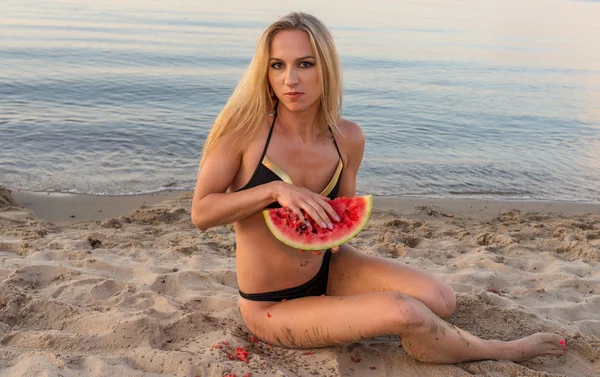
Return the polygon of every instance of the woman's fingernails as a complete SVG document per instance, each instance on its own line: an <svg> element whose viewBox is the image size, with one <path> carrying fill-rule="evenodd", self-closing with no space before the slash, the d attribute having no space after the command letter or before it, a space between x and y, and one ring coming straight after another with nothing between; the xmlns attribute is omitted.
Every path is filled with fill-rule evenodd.
<svg viewBox="0 0 600 377"><path fill-rule="evenodd" d="M336 221L340 221L340 217L336 215L335 217Z"/></svg>
<svg viewBox="0 0 600 377"><path fill-rule="evenodd" d="M333 224L331 223L328 224L329 229L333 229Z"/></svg>
<svg viewBox="0 0 600 377"><path fill-rule="evenodd" d="M322 228L326 228L327 227L324 221L323 223L322 221L321 226Z"/></svg>

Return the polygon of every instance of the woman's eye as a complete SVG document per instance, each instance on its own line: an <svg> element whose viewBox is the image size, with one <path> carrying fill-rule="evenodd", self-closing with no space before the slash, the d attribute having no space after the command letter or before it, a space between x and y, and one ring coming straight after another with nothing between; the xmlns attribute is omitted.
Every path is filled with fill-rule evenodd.
<svg viewBox="0 0 600 377"><path fill-rule="evenodd" d="M301 62L299 65L300 68L309 68L315 65L311 62ZM275 69L279 69L283 68L284 64L280 62L276 62L271 64L271 67Z"/></svg>

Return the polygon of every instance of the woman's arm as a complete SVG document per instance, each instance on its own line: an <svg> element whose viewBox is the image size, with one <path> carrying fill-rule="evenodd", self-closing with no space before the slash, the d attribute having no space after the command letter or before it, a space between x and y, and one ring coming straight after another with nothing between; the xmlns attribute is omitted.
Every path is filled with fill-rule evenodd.
<svg viewBox="0 0 600 377"><path fill-rule="evenodd" d="M234 193L226 193L241 165L242 153L241 145L235 142L233 134L229 134L224 137L210 155L208 155L203 163L198 175L192 202L191 218L194 225L201 230L205 230L211 227L227 224L240 220L256 212L261 210L276 199L274 184L267 184Z"/></svg>
<svg viewBox="0 0 600 377"><path fill-rule="evenodd" d="M336 140L344 157L344 170L342 175L342 179L338 196L352 197L356 195L356 189L357 175L363 159L366 139L363 131L358 124L343 119L340 124L342 135L336 135Z"/></svg>
<svg viewBox="0 0 600 377"><path fill-rule="evenodd" d="M340 184L340 189L338 193L338 197L352 197L356 195L356 189L357 175L363 158L365 146L365 134L358 124L343 119L340 123L343 135L336 135L336 139L344 160L344 171L342 175L342 180ZM339 246L335 246L330 249L335 253L339 251Z"/></svg>

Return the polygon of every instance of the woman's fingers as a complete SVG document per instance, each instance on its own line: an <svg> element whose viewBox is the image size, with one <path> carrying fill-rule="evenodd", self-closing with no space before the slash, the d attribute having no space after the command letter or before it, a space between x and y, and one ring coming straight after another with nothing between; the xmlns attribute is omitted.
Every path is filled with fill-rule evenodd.
<svg viewBox="0 0 600 377"><path fill-rule="evenodd" d="M317 224L323 228L333 228L332 219L336 222L340 220L338 215L328 202L330 198L312 192L305 188L297 188L292 186L292 190L291 190L287 200L283 200L283 203L289 203L288 207L297 215L299 216L301 220L306 221L308 216ZM305 214L301 213L304 209Z"/></svg>
<svg viewBox="0 0 600 377"><path fill-rule="evenodd" d="M329 228L330 221L322 207L319 206L318 203L314 202L306 201L304 208L316 223L323 228Z"/></svg>
<svg viewBox="0 0 600 377"><path fill-rule="evenodd" d="M314 200L307 200L306 203L318 216L317 218L314 213L311 213L311 216L315 222L317 222L320 226L324 228L328 228L332 229L333 226L331 218L332 219L337 222L340 218L333 208L324 200L320 200L320 196Z"/></svg>
<svg viewBox="0 0 600 377"><path fill-rule="evenodd" d="M328 218L330 218L337 222L337 221L341 221L340 220L339 216L327 201L320 201L319 203L324 210L325 210L328 215Z"/></svg>
<svg viewBox="0 0 600 377"><path fill-rule="evenodd" d="M288 207L299 217L300 221L302 221L308 224L308 220L307 220L299 207L293 204L290 204Z"/></svg>

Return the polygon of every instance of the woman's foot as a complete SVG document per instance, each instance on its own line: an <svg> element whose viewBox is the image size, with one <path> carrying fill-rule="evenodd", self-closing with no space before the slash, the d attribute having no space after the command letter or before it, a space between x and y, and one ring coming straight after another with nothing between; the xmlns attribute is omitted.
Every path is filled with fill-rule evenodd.
<svg viewBox="0 0 600 377"><path fill-rule="evenodd" d="M562 356L567 349L565 340L559 335L548 333L537 333L527 337L513 341L506 342L492 341L494 349L492 359L499 360L524 361L538 356L549 355Z"/></svg>
<svg viewBox="0 0 600 377"><path fill-rule="evenodd" d="M436 364L443 364L485 360L498 360L521 361L544 355L552 355L559 356L563 355L566 349L565 340L559 335L548 333L538 333L513 341L485 340L447 323L431 314L428 321L424 320L411 327L402 336L404 349L416 359L424 362Z"/></svg>

